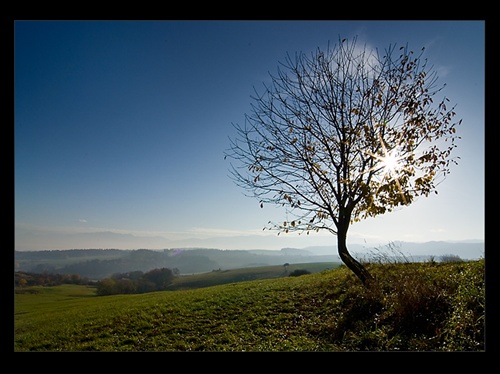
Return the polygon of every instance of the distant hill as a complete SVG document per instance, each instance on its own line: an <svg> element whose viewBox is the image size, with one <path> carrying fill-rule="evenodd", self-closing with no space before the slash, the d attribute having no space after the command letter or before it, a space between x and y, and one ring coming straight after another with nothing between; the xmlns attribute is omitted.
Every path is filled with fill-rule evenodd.
<svg viewBox="0 0 500 374"><path fill-rule="evenodd" d="M279 250L227 250L204 248L176 248L160 250L139 249L135 250L105 249L79 249L32 251L15 251L15 271L42 273L46 272L66 274L75 274L92 279L100 279L116 273L123 273L133 271L146 271L164 267L178 270L179 274L190 274L239 268L315 262L340 262L336 246L324 247L286 248ZM395 242L390 245L373 248L357 244L349 244L349 250L357 259L368 260L382 256L406 259L413 262L424 261L433 258L438 262L440 256L454 255L466 260L484 258L484 242L429 242L423 243Z"/></svg>
<svg viewBox="0 0 500 374"><path fill-rule="evenodd" d="M485 246L484 241L459 241L455 242L441 241L432 241L419 243L415 242L408 242L396 241L386 245L381 245L376 247L358 244L348 244L349 251L358 258L369 259L370 257L383 255L387 256L404 257L411 261L420 261L428 259L431 257L438 261L440 256L455 255L464 260L476 260L484 257L485 253ZM281 251L294 252L298 254L313 256L321 256L334 254L337 255L337 246L315 246L301 249L291 248L285 248Z"/></svg>
<svg viewBox="0 0 500 374"><path fill-rule="evenodd" d="M146 271L164 267L178 270L179 274L189 274L209 272L215 270L222 270L251 267L278 265L298 263L325 262L339 262L338 256L333 251L331 255L318 256L301 250L226 250L202 248L180 248L176 249L154 250L143 249L131 250L106 249L37 251L15 251L15 270L20 271L40 273L46 272L68 274L75 274L92 279L100 279L116 273L123 273L133 271Z"/></svg>

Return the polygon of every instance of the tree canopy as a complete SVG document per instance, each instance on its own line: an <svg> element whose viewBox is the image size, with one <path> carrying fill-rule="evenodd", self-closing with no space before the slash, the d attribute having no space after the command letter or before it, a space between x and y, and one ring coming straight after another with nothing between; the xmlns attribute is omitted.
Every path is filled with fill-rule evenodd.
<svg viewBox="0 0 500 374"><path fill-rule="evenodd" d="M450 171L450 163L457 163L457 158L451 157L457 141L456 127L462 121L454 122L455 110L444 95L435 104L434 99L445 86L437 86L438 75L423 57L424 47L417 54L406 46L398 47L391 45L383 52L358 47L356 37L351 41L339 38L339 42L325 51L318 49L309 55L301 52L286 57L268 83L264 83L262 92L256 90L252 98L251 114L246 114L244 125L234 124L237 134L226 153L232 160L231 173L235 182L260 201L261 208L266 204L278 204L286 207L286 219L281 222L270 222L267 228L285 232L295 231L304 232L327 230L338 237L337 241L340 257L364 283L371 278L362 265L350 255L345 244L349 225L361 219L386 213L397 207L411 204L417 197L437 193L436 187Z"/></svg>

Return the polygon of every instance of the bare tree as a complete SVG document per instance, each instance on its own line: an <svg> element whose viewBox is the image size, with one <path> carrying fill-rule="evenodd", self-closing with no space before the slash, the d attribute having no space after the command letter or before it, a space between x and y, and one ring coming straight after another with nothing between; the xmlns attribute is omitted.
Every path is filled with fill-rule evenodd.
<svg viewBox="0 0 500 374"><path fill-rule="evenodd" d="M351 41L344 39L325 51L318 49L309 55L297 53L293 57L287 55L261 94L255 90L250 114L246 114L244 125L233 124L237 133L225 155L232 159L231 173L236 183L258 199L262 208L267 203L285 206L287 219L281 223L269 222L268 228L288 233L294 231L305 232L326 230L337 236L338 252L342 261L368 287L374 278L361 263L351 256L346 245L347 235L350 224L365 218L389 212L395 207L411 204L417 196L429 195L450 171L450 163L458 163L450 154L457 144L456 126L462 122L451 122L455 115L454 107L448 108L446 96L435 105L433 98L444 86L436 87L437 74L423 57L424 48L417 55L406 46L399 48L391 44L382 56L377 50L357 47L355 38Z"/></svg>

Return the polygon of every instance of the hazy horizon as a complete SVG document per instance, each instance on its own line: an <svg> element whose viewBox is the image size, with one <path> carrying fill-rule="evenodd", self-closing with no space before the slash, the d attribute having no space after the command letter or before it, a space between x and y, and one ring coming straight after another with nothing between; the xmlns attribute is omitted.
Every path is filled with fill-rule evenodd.
<svg viewBox="0 0 500 374"><path fill-rule="evenodd" d="M76 247L64 245L64 240L59 247L38 246L34 246L30 248L16 248L16 251L29 251L85 249L112 249L127 250L148 249L153 250L202 248L228 250L280 250L284 248L290 248L305 249L313 247L337 247L336 237L331 234L332 240L327 240L327 238L313 238L309 237L304 240L298 240L294 237L284 238L285 240L278 241L276 246L269 246L268 238L263 238L258 235L250 235L239 237L218 237L207 240L203 239L191 240L183 240L173 241L166 243L164 239L160 237L147 238L152 240L147 242L152 244L148 246L140 245L146 242L143 237L126 234L119 234L111 232L101 232L96 235L95 241L89 240L88 236L93 234L85 233L81 234L81 245ZM461 240L449 240L405 241L396 240L378 241L372 241L364 239L354 239L348 240L347 245L361 245L372 248L385 246L394 243L406 243L423 244L436 242L453 243L484 243L484 239L471 239ZM73 236L67 243L67 244L76 242ZM235 246L231 243L242 243L244 241L244 245ZM88 246L83 245L85 243L89 244L94 242L99 244Z"/></svg>

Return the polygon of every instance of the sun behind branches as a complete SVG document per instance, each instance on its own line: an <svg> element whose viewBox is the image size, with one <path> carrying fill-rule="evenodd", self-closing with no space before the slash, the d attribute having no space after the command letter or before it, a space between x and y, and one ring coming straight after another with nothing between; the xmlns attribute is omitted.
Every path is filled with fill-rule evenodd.
<svg viewBox="0 0 500 374"><path fill-rule="evenodd" d="M399 167L400 169L400 161L403 157L399 156L397 150L392 150L387 153L387 154L380 158L381 163L384 169L384 176L388 175L391 176L397 177L397 171Z"/></svg>
<svg viewBox="0 0 500 374"><path fill-rule="evenodd" d="M379 155L367 152L369 155L379 160L381 162L371 169L372 170L382 168L382 175L377 188L377 192L385 180L389 180L392 178L394 179L404 202L406 205L406 199L404 193L401 186L399 182L399 171L402 169L401 160L409 156L399 154L398 149L400 146L399 142L394 148L388 150L381 136L380 137L380 143L382 148L383 154Z"/></svg>

